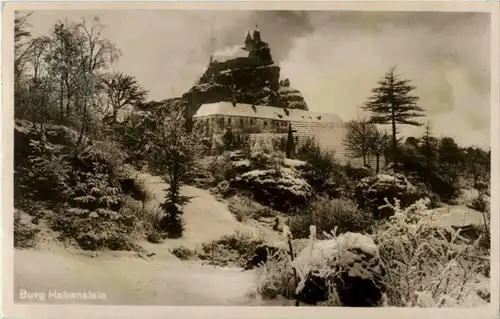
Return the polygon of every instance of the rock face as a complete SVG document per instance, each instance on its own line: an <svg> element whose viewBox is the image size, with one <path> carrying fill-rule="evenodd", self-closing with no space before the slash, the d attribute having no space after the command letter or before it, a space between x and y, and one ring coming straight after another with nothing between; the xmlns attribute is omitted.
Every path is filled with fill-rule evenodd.
<svg viewBox="0 0 500 319"><path fill-rule="evenodd" d="M290 87L290 81L287 79L280 81L280 67L274 63L268 44L261 39L260 33L257 29L253 34L253 38L248 33L245 42L244 47L240 48L238 54L231 53L235 56L230 55L226 57L214 57L199 80L182 98L188 107L188 113L193 115L202 104L220 102L222 101L297 109L308 110L307 104L299 91Z"/></svg>
<svg viewBox="0 0 500 319"><path fill-rule="evenodd" d="M386 218L394 214L393 210L390 208L385 208L379 209L379 207L385 205L386 203L384 199L387 198L390 203L394 204L394 199L398 199L402 208L407 207L415 202L418 198L420 196L416 187L412 185L404 175L400 174L391 175L379 174L378 175L364 178L356 185L355 194L357 201L362 208L368 208L374 215L375 219Z"/></svg>
<svg viewBox="0 0 500 319"><path fill-rule="evenodd" d="M335 239L317 241L302 250L292 264L296 271L302 283L297 290L297 299L308 304L317 304L330 299L328 286L333 287L338 297L339 306L356 307L372 307L380 304L384 290L381 278L385 273L378 252L378 248L371 238L363 234L349 232L340 235Z"/></svg>

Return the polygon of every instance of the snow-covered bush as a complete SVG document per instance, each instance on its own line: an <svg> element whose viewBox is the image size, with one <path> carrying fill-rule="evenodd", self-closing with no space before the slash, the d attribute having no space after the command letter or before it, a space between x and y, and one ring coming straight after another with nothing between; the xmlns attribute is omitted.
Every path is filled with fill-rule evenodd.
<svg viewBox="0 0 500 319"><path fill-rule="evenodd" d="M14 248L30 248L35 246L37 241L40 230L22 218L21 212L15 209L14 216Z"/></svg>
<svg viewBox="0 0 500 319"><path fill-rule="evenodd" d="M211 264L221 266L226 266L230 263L240 267L244 266L249 257L253 254L257 247L263 244L265 242L262 238L253 236L253 235L237 231L232 234L224 236L217 240L202 245L201 250L198 254L198 258L209 261Z"/></svg>
<svg viewBox="0 0 500 319"><path fill-rule="evenodd" d="M412 204L418 199L420 195L416 187L410 183L404 175L400 174L391 175L379 174L378 175L364 178L356 185L355 194L356 200L361 208L367 208L373 213L375 218L378 219L388 217L394 213L390 208L385 208L379 209L379 207L385 205L385 199L389 200L392 204L397 199L403 207L407 207Z"/></svg>
<svg viewBox="0 0 500 319"><path fill-rule="evenodd" d="M470 293L479 270L482 266L481 251L479 244L480 238L472 244L457 243L460 238L460 230L448 229L438 229L430 214L427 210L429 199L422 199L406 208L402 208L398 200L393 204L387 202L387 207L393 210L394 214L389 220L382 223L377 229L374 236L387 272L383 279L388 289L388 301L390 306L439 307L456 306L464 302Z"/></svg>
<svg viewBox="0 0 500 319"><path fill-rule="evenodd" d="M337 226L338 233L353 232L358 232L362 233L371 230L373 223L373 218L372 214L365 212L358 207L358 205L349 199L330 199L323 197L316 197L306 209L302 210L288 219L288 224L292 233L295 238L306 238L309 234L309 229L310 225L315 225L319 231L320 235L324 232L329 232Z"/></svg>
<svg viewBox="0 0 500 319"><path fill-rule="evenodd" d="M384 287L381 281L384 271L379 258L378 248L371 237L362 234L349 232L338 235L333 231L327 240L315 240L315 229L312 225L310 244L299 253L297 257L292 263L292 267L296 270L299 282L296 288L296 298L310 304L319 304L325 306L361 306L366 307L380 305L383 297Z"/></svg>
<svg viewBox="0 0 500 319"><path fill-rule="evenodd" d="M232 188L251 192L256 200L264 204L279 210L286 211L294 207L302 207L307 204L312 195L312 189L306 181L299 177L298 173L292 169L284 167L277 171L273 169L265 170L254 170L246 173L232 180L230 184Z"/></svg>
<svg viewBox="0 0 500 319"><path fill-rule="evenodd" d="M222 156L216 156L206 167L207 170L213 177L214 186L223 181L228 181L232 179L237 176L237 168L233 164L233 162L226 157Z"/></svg>
<svg viewBox="0 0 500 319"><path fill-rule="evenodd" d="M228 207L231 213L235 215L238 221L243 221L249 219L257 219L260 217L271 217L276 215L276 212L270 208L263 205L245 196L237 194L233 196L228 199Z"/></svg>
<svg viewBox="0 0 500 319"><path fill-rule="evenodd" d="M282 247L268 260L260 270L258 285L258 291L263 297L274 298L279 295L289 298L294 298L305 303L326 306L373 306L382 302L383 292L383 286L380 281L383 270L378 257L378 248L370 237L355 233L346 233L336 236L335 230L330 234L324 234L329 239L323 240L316 240L316 226L310 226L310 237L308 242L294 241L291 249L300 251L293 261L288 250ZM289 240L291 240L291 235L285 226L283 232L288 232ZM299 243L303 247L297 247Z"/></svg>
<svg viewBox="0 0 500 319"><path fill-rule="evenodd" d="M280 249L271 256L268 259L259 270L259 275L257 291L264 299L274 299L280 296L292 299L294 297L296 284L293 274L293 269L291 265L289 253L285 249Z"/></svg>

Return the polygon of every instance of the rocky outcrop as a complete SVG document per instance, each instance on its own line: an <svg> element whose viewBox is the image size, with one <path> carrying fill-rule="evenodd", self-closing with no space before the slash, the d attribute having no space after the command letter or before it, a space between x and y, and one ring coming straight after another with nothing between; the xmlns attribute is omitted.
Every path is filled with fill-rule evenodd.
<svg viewBox="0 0 500 319"><path fill-rule="evenodd" d="M410 183L404 175L400 174L391 175L379 174L375 176L363 178L356 186L355 191L355 195L360 207L369 209L374 215L375 219L385 218L394 214L393 209L388 207L380 208L382 206L386 205L385 198L392 204L395 204L395 199L399 200L402 209L412 204L421 196L416 187Z"/></svg>
<svg viewBox="0 0 500 319"><path fill-rule="evenodd" d="M218 64L214 71L214 66L209 66L207 70L198 83L187 93L183 96L190 108L190 113L194 114L201 105L207 103L213 103L221 101L270 106L274 106L285 108L308 110L308 107L302 95L299 91L288 86L284 86L279 82L280 71L280 67L276 65L258 66L249 65L246 63L240 63L227 68L223 68Z"/></svg>
<svg viewBox="0 0 500 319"><path fill-rule="evenodd" d="M280 81L280 86L278 90L278 95L279 99L278 104L279 107L294 109L308 110L308 107L300 91L290 87L290 83L289 79L284 79L286 80Z"/></svg>
<svg viewBox="0 0 500 319"><path fill-rule="evenodd" d="M296 299L308 304L316 304L337 299L336 306L357 307L371 307L380 305L385 288L382 283L382 277L386 274L379 256L378 248L372 239L368 236L357 233L344 233L334 239L317 241L302 250L292 264L298 275L300 280L296 293ZM329 295L332 291L336 293L337 297Z"/></svg>
<svg viewBox="0 0 500 319"><path fill-rule="evenodd" d="M269 47L260 37L260 32L256 33L253 39L247 37L243 51L248 51L245 56L230 57L226 59L222 58L211 61L197 83L186 93L181 97L188 108L188 113L192 115L197 111L202 104L213 103L223 101L286 108L308 110L307 104L299 91L290 87L290 79L280 80L280 67L273 61Z"/></svg>

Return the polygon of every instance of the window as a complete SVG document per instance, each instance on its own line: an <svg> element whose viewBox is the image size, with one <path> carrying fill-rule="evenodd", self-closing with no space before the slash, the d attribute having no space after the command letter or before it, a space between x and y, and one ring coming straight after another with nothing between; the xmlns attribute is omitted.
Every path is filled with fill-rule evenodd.
<svg viewBox="0 0 500 319"><path fill-rule="evenodd" d="M224 120L224 118L219 118L218 121L218 125L220 130L223 130L224 128L224 123L225 125Z"/></svg>
<svg viewBox="0 0 500 319"><path fill-rule="evenodd" d="M228 118L228 124L231 124L231 118Z"/></svg>
<svg viewBox="0 0 500 319"><path fill-rule="evenodd" d="M253 119L250 119L250 124L254 125L253 124Z"/></svg>

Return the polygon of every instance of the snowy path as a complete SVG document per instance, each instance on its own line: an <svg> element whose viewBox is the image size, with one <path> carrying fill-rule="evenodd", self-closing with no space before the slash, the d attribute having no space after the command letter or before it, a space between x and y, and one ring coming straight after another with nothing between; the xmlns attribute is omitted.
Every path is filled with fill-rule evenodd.
<svg viewBox="0 0 500 319"><path fill-rule="evenodd" d="M238 222L234 216L229 210L226 204L216 200L208 191L190 186L184 186L182 189L182 195L189 197L191 201L185 206L183 217L186 227L185 231L182 238L171 240L167 240L158 246L171 248L182 246L193 249L200 244L209 242L218 239L223 236L232 234L238 231L245 233L251 233L257 236L264 236L268 241L273 242L284 241L284 238L279 234L268 229L256 223L251 225ZM150 189L155 196L154 202L157 204L164 200L166 184L158 177L143 173L139 175L150 187Z"/></svg>

